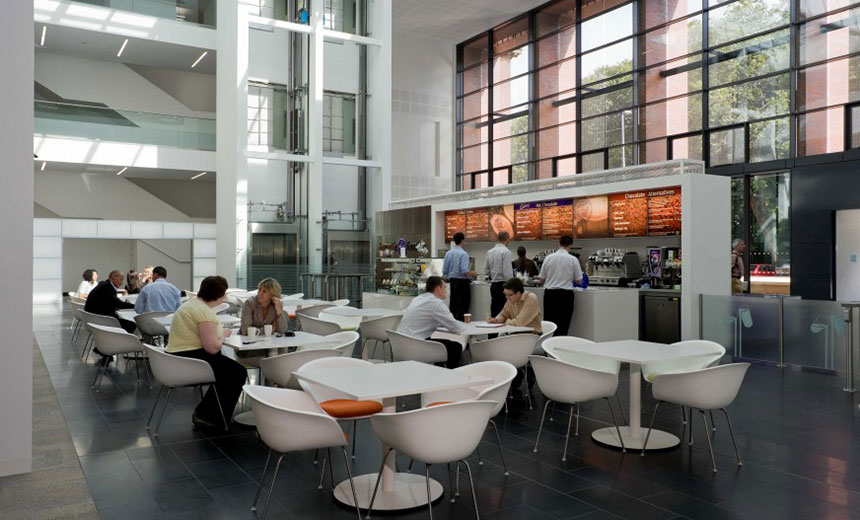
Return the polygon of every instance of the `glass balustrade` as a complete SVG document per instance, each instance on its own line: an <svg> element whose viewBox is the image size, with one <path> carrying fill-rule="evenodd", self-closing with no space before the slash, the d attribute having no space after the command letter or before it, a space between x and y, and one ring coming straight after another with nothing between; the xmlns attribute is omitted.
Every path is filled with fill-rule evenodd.
<svg viewBox="0 0 860 520"><path fill-rule="evenodd" d="M131 12L149 16L192 23L205 26L216 27L216 0L74 0L78 2L107 8Z"/></svg>
<svg viewBox="0 0 860 520"><path fill-rule="evenodd" d="M111 108L107 107L45 101L35 101L35 134L47 136L80 138L91 140L132 143L211 151L215 151L215 119L152 113Z"/></svg>

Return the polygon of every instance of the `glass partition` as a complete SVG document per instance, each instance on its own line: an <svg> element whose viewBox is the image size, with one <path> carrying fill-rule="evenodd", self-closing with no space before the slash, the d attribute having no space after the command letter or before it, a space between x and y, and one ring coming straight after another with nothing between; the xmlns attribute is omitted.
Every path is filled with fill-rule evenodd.
<svg viewBox="0 0 860 520"><path fill-rule="evenodd" d="M785 299L783 311L784 315L784 363L831 370L843 370L845 366L845 358L848 332L840 302L791 299Z"/></svg>
<svg viewBox="0 0 860 520"><path fill-rule="evenodd" d="M215 119L152 113L109 108L105 106L97 106L41 101L35 101L35 124L34 133L39 135L80 138L93 140L154 145L211 151L215 151Z"/></svg>
<svg viewBox="0 0 860 520"><path fill-rule="evenodd" d="M778 363L780 359L779 354L779 322L780 304L779 299L744 296L729 296L703 295L702 300L701 318L702 339L714 341L724 346L728 354L734 357Z"/></svg>

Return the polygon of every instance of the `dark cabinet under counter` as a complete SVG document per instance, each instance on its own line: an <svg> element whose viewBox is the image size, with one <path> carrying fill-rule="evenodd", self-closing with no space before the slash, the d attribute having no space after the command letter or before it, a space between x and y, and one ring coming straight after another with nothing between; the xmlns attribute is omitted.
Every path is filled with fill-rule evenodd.
<svg viewBox="0 0 860 520"><path fill-rule="evenodd" d="M640 340L670 344L681 340L680 315L680 292L670 291L640 291Z"/></svg>

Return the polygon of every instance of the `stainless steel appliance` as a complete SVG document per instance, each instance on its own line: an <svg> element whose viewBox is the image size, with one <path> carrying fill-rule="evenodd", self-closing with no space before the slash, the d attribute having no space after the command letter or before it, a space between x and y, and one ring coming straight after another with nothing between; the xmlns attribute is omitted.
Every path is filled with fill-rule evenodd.
<svg viewBox="0 0 860 520"><path fill-rule="evenodd" d="M624 285L629 282L641 278L642 274L640 258L637 252L613 248L609 248L595 251L588 259L586 271L589 277L589 285L615 286Z"/></svg>

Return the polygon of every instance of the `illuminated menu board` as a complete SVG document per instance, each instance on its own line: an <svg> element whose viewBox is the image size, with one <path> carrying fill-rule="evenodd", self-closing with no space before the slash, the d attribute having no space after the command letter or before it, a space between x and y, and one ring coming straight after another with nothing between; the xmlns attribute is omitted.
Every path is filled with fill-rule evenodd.
<svg viewBox="0 0 860 520"><path fill-rule="evenodd" d="M541 237L545 240L557 239L564 235L573 236L573 199L548 201L541 203L542 217L542 228Z"/></svg>
<svg viewBox="0 0 860 520"><path fill-rule="evenodd" d="M489 241L496 241L500 232L506 231L510 238L514 238L515 234L514 225L515 218L514 209L514 205L506 205L502 206L489 207Z"/></svg>
<svg viewBox="0 0 860 520"><path fill-rule="evenodd" d="M515 213L515 240L539 240L542 235L542 216L541 203L523 203L514 205Z"/></svg>
<svg viewBox="0 0 860 520"><path fill-rule="evenodd" d="M574 217L573 221L575 234L576 238L586 239L591 238L606 238L608 235L608 196L597 196L574 200Z"/></svg>
<svg viewBox="0 0 860 520"><path fill-rule="evenodd" d="M453 239L454 233L461 232L465 233L466 229L466 210L456 210L454 211L449 211L445 212L445 238L446 243L450 243Z"/></svg>
<svg viewBox="0 0 860 520"><path fill-rule="evenodd" d="M647 235L652 236L680 235L681 231L681 187L668 188L648 191L648 212Z"/></svg>
<svg viewBox="0 0 860 520"><path fill-rule="evenodd" d="M634 192L618 193L609 195L609 237L643 237L647 235L648 215L648 200L646 191L638 191Z"/></svg>
<svg viewBox="0 0 860 520"><path fill-rule="evenodd" d="M466 229L465 234L467 240L480 242L489 241L489 212L487 208L466 209Z"/></svg>

